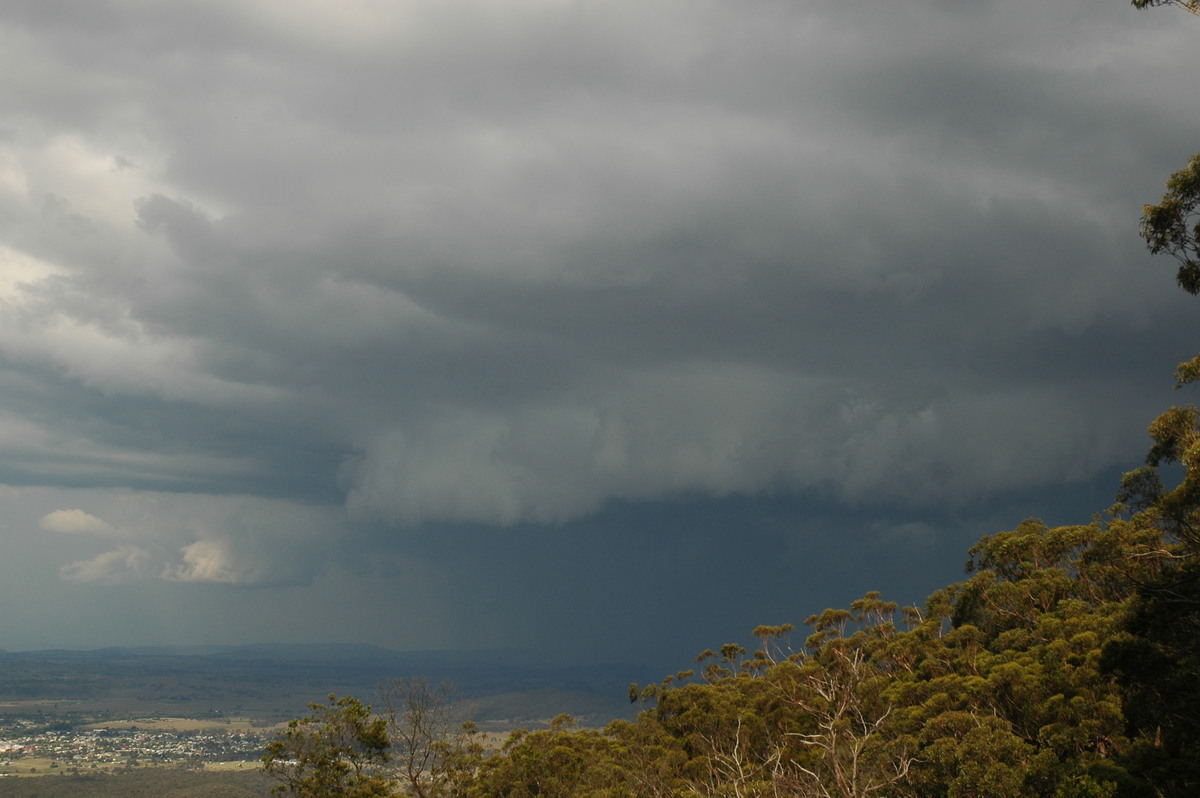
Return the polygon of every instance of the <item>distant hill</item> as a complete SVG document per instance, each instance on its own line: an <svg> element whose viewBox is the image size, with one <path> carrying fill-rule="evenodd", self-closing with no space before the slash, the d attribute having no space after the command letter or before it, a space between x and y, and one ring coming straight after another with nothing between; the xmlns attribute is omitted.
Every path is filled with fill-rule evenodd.
<svg viewBox="0 0 1200 798"><path fill-rule="evenodd" d="M435 682L448 681L475 711L476 720L489 726L531 725L565 711L586 724L634 714L626 698L629 683L656 680L659 675L644 665L545 666L519 663L511 651L397 651L369 645L260 644L233 646L116 647L83 651L63 650L0 652L0 701L53 703L51 709L119 715L140 714L218 715L284 719L304 713L308 701L320 700L330 693L352 694L371 702L379 686L392 679L423 676Z"/></svg>

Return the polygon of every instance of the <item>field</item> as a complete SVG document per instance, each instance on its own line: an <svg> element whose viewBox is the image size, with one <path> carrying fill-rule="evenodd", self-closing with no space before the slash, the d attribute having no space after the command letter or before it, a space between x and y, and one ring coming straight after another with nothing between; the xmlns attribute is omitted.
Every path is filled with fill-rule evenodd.
<svg viewBox="0 0 1200 798"><path fill-rule="evenodd" d="M227 733L260 731L265 728L277 728L284 724L270 725L244 718L204 719L176 717L150 717L103 723L81 725L78 730L94 730L102 728L137 731L141 730L153 732L199 732L203 731Z"/></svg>
<svg viewBox="0 0 1200 798"><path fill-rule="evenodd" d="M206 768L193 770L162 768L153 768L133 772L97 775L58 775L35 779L25 778L0 778L0 798L112 798L116 796L128 798L262 798L269 795L273 782L255 770L225 771Z"/></svg>

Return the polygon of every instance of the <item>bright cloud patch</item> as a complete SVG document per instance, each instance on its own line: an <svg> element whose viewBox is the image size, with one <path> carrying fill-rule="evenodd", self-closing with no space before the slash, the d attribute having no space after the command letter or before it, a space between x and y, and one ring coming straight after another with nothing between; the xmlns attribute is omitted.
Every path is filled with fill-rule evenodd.
<svg viewBox="0 0 1200 798"><path fill-rule="evenodd" d="M60 573L66 581L117 584L143 580L217 583L234 585L305 584L324 569L329 550L347 533L342 511L335 508L315 508L288 502L250 497L227 497L180 494L131 493L109 502L106 512L118 522L114 524L80 510L58 510L44 516L39 523L43 529L79 538L120 539L122 544L113 549L63 566Z"/></svg>
<svg viewBox="0 0 1200 798"><path fill-rule="evenodd" d="M63 534L100 536L101 537L111 537L120 533L111 525L102 519L78 509L58 510L46 515L40 520L39 525L42 529Z"/></svg>
<svg viewBox="0 0 1200 798"><path fill-rule="evenodd" d="M62 578L70 582L88 582L106 585L124 584L152 576L156 565L156 559L150 550L135 546L123 546L118 549L103 553L87 560L77 561L63 566L60 571Z"/></svg>
<svg viewBox="0 0 1200 798"><path fill-rule="evenodd" d="M211 582L233 584L242 584L253 583L255 574L245 568L249 563L238 563L231 552L231 547L227 541L201 540L180 549L181 563L169 567L164 576L169 580L187 582Z"/></svg>

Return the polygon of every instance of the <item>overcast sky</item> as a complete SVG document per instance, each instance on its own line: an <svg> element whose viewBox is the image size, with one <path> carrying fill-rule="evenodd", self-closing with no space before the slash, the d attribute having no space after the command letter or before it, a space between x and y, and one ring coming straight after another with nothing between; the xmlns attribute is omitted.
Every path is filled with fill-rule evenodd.
<svg viewBox="0 0 1200 798"><path fill-rule="evenodd" d="M907 604L958 578L970 543L1036 515L1052 523L1086 522L1146 452L1146 424L1173 401L1171 370L1200 342L1200 304L1174 287L1172 261L1150 259L1136 233L1140 210L1200 145L1200 20L1172 9L1136 12L1123 0L898 0L846 3L781 0L5 0L0 30L0 649L175 643L358 641L405 649L520 646L532 656L687 665L695 652L878 590Z"/></svg>

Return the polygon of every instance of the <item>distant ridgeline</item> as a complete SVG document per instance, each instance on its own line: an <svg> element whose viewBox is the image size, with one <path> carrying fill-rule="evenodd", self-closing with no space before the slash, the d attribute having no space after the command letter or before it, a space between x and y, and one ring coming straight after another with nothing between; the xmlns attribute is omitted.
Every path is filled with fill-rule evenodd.
<svg viewBox="0 0 1200 798"><path fill-rule="evenodd" d="M190 717L235 716L275 722L296 716L314 696L345 692L370 697L386 681L420 674L432 680L451 682L482 724L509 729L568 711L599 722L633 713L621 698L631 673L649 673L645 666L615 665L552 667L520 665L502 651L401 652L367 645L264 645L239 646L112 648L89 651L0 652L0 703L15 704L7 711L111 717L165 714Z"/></svg>

